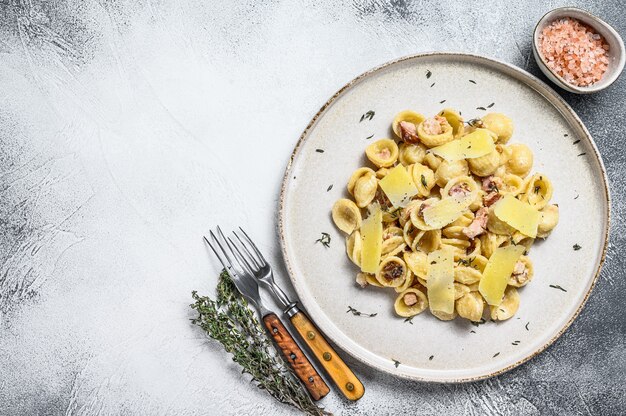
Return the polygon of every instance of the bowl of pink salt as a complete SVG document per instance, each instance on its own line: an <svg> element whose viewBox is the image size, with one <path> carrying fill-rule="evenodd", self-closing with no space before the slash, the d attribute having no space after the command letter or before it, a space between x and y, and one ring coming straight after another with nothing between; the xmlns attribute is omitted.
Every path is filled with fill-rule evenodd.
<svg viewBox="0 0 626 416"><path fill-rule="evenodd" d="M581 9L570 7L553 9L541 18L534 30L533 51L536 60L541 70L549 79L562 88L568 91L581 94L586 94L596 92L606 88L614 82L620 75L624 67L626 55L622 38L610 25L599 18Z"/></svg>

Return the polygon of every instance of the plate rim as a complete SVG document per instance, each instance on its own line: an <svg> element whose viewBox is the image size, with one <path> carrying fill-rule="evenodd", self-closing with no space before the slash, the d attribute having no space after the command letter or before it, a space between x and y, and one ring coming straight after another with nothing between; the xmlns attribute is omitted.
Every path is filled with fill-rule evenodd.
<svg viewBox="0 0 626 416"><path fill-rule="evenodd" d="M309 134L311 129L331 105L345 92L360 81L377 72L401 62L427 57L462 58L481 62L488 65L502 73L502 67L517 73L523 78L527 78L524 83L549 101L559 112L564 113L555 103L560 104L582 131L591 146L595 158L601 169L606 205L606 219L604 225L604 242L599 262L590 286L576 310L569 319L552 338L529 354L514 363L492 372L477 376L436 379L408 374L401 372L396 372L372 362L368 361L351 351L340 343L332 333L321 328L323 333L337 346L355 359L369 367L400 378L416 381L443 384L464 383L482 380L497 376L509 371L525 363L543 352L565 333L580 314L587 302L599 278L600 273L605 262L610 237L611 199L607 171L595 142L589 131L571 106L551 87L543 81L521 68L507 62L481 55L462 52L426 52L403 56L389 61L369 69L351 80L334 93L316 113L309 122L300 136L292 152L283 176L278 203L278 227L279 241L284 264L297 295L299 303L306 308L302 300L302 289L298 284L287 253L284 227L285 217L285 206L286 192L290 181L293 164ZM546 91L539 91L531 82L535 83Z"/></svg>

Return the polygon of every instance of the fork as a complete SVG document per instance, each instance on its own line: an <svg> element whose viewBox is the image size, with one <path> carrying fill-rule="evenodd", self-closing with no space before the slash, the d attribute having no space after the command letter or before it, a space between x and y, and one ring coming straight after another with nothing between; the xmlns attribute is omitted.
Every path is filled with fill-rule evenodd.
<svg viewBox="0 0 626 416"><path fill-rule="evenodd" d="M275 298L283 307L283 311L289 318L303 340L313 352L330 377L345 397L354 401L362 397L364 393L364 388L361 382L326 340L324 336L304 312L299 309L297 302L292 302L275 282L272 269L250 237L243 229L239 227L241 233L233 232L243 250L242 256L244 264L248 272L270 289Z"/></svg>
<svg viewBox="0 0 626 416"><path fill-rule="evenodd" d="M205 237L205 241L213 251L229 274L238 290L258 311L266 328L281 351L285 359L306 388L314 400L318 400L325 396L330 390L283 324L276 314L267 309L260 298L257 281L250 272L245 259L242 253L232 240L224 235L218 226L217 233L220 238L210 231L214 244Z"/></svg>

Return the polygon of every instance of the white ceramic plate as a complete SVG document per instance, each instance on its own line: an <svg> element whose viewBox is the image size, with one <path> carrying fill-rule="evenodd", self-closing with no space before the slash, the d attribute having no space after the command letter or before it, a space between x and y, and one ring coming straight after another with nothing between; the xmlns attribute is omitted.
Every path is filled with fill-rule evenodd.
<svg viewBox="0 0 626 416"><path fill-rule="evenodd" d="M482 57L464 54L434 53L403 58L374 69L358 77L335 94L313 119L300 138L286 172L282 189L279 223L283 253L290 276L301 301L321 330L340 347L359 360L385 372L416 380L442 382L470 381L500 374L528 360L546 348L565 331L579 313L594 285L604 258L608 235L609 213L609 194L604 167L592 138L572 109L549 87L528 73L507 64ZM346 195L346 182L355 168L366 164L364 149L372 140L391 136L390 124L394 115L403 109L412 109L431 116L444 107L458 108L466 120L486 113L476 107L486 107L495 102L490 110L505 113L514 120L515 133L511 141L526 143L535 153L534 171L545 173L552 181L555 189L553 199L560 206L560 223L546 242L535 243L530 253L535 269L535 279L520 291L521 305L515 317L502 323L489 322L477 327L462 319L449 322L440 321L427 312L416 316L410 325L393 313L394 290L362 289L355 284L357 269L345 255L344 235L332 224L330 211L335 200ZM346 312L349 305L363 312L378 313L374 318L358 317ZM329 249L316 242L323 231L332 237ZM370 110L375 112L373 119L360 121L362 115ZM549 285L559 285L567 291L562 291ZM583 248L574 251L575 243Z"/></svg>

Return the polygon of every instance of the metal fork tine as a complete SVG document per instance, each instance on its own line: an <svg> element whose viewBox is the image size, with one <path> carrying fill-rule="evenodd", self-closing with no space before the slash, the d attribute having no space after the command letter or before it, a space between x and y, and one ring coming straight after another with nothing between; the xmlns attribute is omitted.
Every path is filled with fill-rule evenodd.
<svg viewBox="0 0 626 416"><path fill-rule="evenodd" d="M237 233L238 232L234 231L233 234L237 239L240 243L241 248L247 253L249 258L254 265L257 270L261 268L263 266L258 263L256 258L255 257L248 249L245 243L244 242Z"/></svg>
<svg viewBox="0 0 626 416"><path fill-rule="evenodd" d="M203 237L205 241L214 253L221 263L225 269L228 269L227 261L224 259L222 259L222 257L217 251L213 245L207 238L208 237L204 236Z"/></svg>
<svg viewBox="0 0 626 416"><path fill-rule="evenodd" d="M257 247L248 235L242 228L243 227L239 227L240 231L241 231L252 248L260 260L261 266L265 266L267 263L260 251L259 251Z"/></svg>
<svg viewBox="0 0 626 416"><path fill-rule="evenodd" d="M217 244L228 261L230 268L234 269L236 273L242 273L244 269L240 266L238 262L232 260L228 253L220 241L217 237L213 232L214 231L210 231L210 234ZM224 240L225 244L227 244L226 240L221 232L221 231L218 226L217 229L218 229L218 233ZM240 267L235 267L238 266Z"/></svg>
<svg viewBox="0 0 626 416"><path fill-rule="evenodd" d="M230 238L226 238L226 241L232 253L237 259L239 261L239 265L246 270L246 272L250 274L250 275L254 275L252 268L248 262L245 258L241 253L237 247L232 241Z"/></svg>

